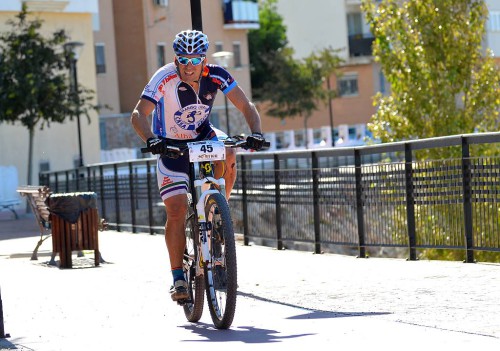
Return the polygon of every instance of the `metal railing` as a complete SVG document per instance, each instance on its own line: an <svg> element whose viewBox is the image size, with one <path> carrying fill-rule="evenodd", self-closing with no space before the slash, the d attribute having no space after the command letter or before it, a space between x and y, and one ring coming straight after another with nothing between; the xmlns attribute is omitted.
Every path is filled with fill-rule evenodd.
<svg viewBox="0 0 500 351"><path fill-rule="evenodd" d="M409 260L417 260L417 250L429 248L465 250L465 262L474 262L474 251L500 251L500 157L483 154L484 145L492 148L500 146L500 133L482 133L358 147L269 153L242 153L238 155L238 177L230 202L235 230L244 234L245 244L256 241L282 249L285 245L290 247L311 246L318 253L329 247L354 249L360 257L366 257L366 249L371 247L402 248L409 251ZM47 185L55 192L93 191L98 192L100 213L115 230L143 231L162 233L166 216L157 190L154 158L127 162L93 165L74 170L40 173L40 184ZM435 151L453 149L457 157L419 161L414 153L431 149Z"/></svg>

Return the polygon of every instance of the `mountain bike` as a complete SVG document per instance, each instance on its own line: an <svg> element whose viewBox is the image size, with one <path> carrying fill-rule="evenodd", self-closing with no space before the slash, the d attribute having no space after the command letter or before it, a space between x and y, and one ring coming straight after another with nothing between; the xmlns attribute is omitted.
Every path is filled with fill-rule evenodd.
<svg viewBox="0 0 500 351"><path fill-rule="evenodd" d="M241 137L237 136L220 141L209 140L185 143L185 146L167 146L166 154L182 154L189 151L189 174L188 213L186 219L186 244L183 263L184 274L188 287L189 299L178 301L183 307L186 318L191 322L199 322L203 312L205 294L213 323L217 329L228 329L232 323L236 308L237 286L237 269L236 250L234 232L230 211L225 193L225 178L214 178L214 161L225 161L226 148L246 148L246 141ZM141 152L150 152L148 148L142 148ZM269 141L263 145L269 148Z"/></svg>

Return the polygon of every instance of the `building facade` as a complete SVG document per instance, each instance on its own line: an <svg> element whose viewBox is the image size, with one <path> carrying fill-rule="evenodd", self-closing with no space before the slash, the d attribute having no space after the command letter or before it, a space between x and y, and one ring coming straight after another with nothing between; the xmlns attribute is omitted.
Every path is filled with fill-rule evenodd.
<svg viewBox="0 0 500 351"><path fill-rule="evenodd" d="M135 134L129 120L131 112L148 80L158 68L173 59L172 40L179 31L192 28L190 1L178 0L1 0L0 5L0 31L8 30L7 21L20 12L24 1L32 15L43 20L43 33L48 34L64 28L72 41L82 42L84 46L77 63L78 83L96 92L96 103L101 106L100 112L91 114L90 123L82 115L81 128L83 159L85 164L122 160L138 157L137 150L144 144ZM213 62L212 55L219 51L231 52L233 56L228 63L228 68L246 93L251 96L247 30L258 27L258 8L256 0L201 0L203 31L209 36L210 46L208 57ZM50 127L35 132L32 180L36 185L39 171L73 169L79 159L79 150L76 121L68 120L61 124L52 123ZM9 190L3 191L0 187L0 195L4 193L15 194L16 187L27 183L28 141L28 132L23 126L0 123L0 163L2 178L8 176L10 180L2 179L2 184L8 184ZM227 131L224 97L220 93L214 104L213 115L215 124ZM243 117L229 104L228 111L233 132L240 132L245 126Z"/></svg>
<svg viewBox="0 0 500 351"><path fill-rule="evenodd" d="M278 0L277 11L282 16L287 29L288 41L298 59L306 57L313 52L329 47L340 50L340 55L344 62L340 70L343 74L338 77L331 77L331 86L337 87L340 96L332 101L332 114L327 106L322 106L309 118L306 129L303 118L287 118L282 120L270 117L262 113L264 126L269 137L278 148L287 149L326 147L331 146L331 135L335 134L336 146L349 146L363 144L364 137L369 135L366 125L377 108L373 105L373 96L378 92L389 93L390 87L384 78L379 64L375 62L372 56L371 44L374 39L361 8L361 0L311 0L306 7L301 6L302 0ZM489 10L489 16L484 43L484 47L491 47L500 65L500 0L485 0ZM332 134L331 120L333 120L334 130Z"/></svg>
<svg viewBox="0 0 500 351"><path fill-rule="evenodd" d="M78 83L96 92L96 79L93 46L93 35L92 18L98 11L98 5L97 0L83 0L51 1L31 0L26 2L33 18L37 17L43 20L42 29L42 34L48 36L58 30L64 29L71 40L84 43L77 65ZM32 174L33 183L38 184L38 173L42 170L51 170L72 169L78 164L79 156L78 129L76 119L68 119L63 123L51 123L50 127L45 127L43 131L36 127L34 138L34 148ZM10 170L8 174L13 179L1 179L0 188L7 184L13 188L4 191L12 193L17 185L27 184L29 131L20 124L14 124L0 123L0 166ZM94 163L100 161L100 142L98 113L92 112L88 123L86 116L81 116L81 129L83 157L85 163ZM0 32L11 30L6 22L21 11L23 1L17 0L1 0L0 5Z"/></svg>
<svg viewBox="0 0 500 351"><path fill-rule="evenodd" d="M143 143L135 134L129 122L130 115L137 102L144 87L158 68L173 60L174 56L172 42L176 34L182 30L192 28L190 1L182 0L99 0L99 26L94 33L96 60L96 66L99 103L111 107L102 111L100 116L101 124L102 161L119 159L125 157L142 157L136 151ZM230 52L234 55L228 62L228 68L245 92L251 97L250 77L247 30L258 27L258 7L256 1L201 0L201 6L203 31L208 35L210 43L208 54L208 62L215 62L213 54L220 51ZM215 100L211 119L216 126L226 131L225 100L221 92ZM231 132L246 132L244 118L229 103L228 112L230 116Z"/></svg>

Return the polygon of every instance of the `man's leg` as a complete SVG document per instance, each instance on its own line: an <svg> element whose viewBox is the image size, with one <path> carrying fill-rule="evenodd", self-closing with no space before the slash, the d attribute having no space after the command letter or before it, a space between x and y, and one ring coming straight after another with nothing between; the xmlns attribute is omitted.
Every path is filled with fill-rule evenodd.
<svg viewBox="0 0 500 351"><path fill-rule="evenodd" d="M165 227L165 239L167 248L169 255L170 263L174 278L174 288L171 292L171 296L174 301L187 298L188 296L187 291L182 282L177 283L178 280L184 280L184 277L182 273L183 265L183 258L186 241L185 236L185 220L188 206L187 197L184 193L180 195L176 195L164 200L167 214L167 219Z"/></svg>
<svg viewBox="0 0 500 351"><path fill-rule="evenodd" d="M222 176L225 180L226 194L226 198L229 200L231 192L234 186L236 179L237 174L236 163L236 149L232 148L226 148L226 160L224 161L217 162L215 169L215 175L217 178ZM224 165L220 164L225 161Z"/></svg>

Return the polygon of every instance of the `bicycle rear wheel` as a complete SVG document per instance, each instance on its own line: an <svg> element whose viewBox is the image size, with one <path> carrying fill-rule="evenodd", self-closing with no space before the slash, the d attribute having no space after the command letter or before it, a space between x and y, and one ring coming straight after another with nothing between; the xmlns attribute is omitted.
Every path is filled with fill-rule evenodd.
<svg viewBox="0 0 500 351"><path fill-rule="evenodd" d="M209 196L206 202L205 211L207 221L210 256L211 269L209 269L205 263L205 284L208 304L212 320L216 328L221 329L225 329L229 328L233 320L236 307L237 285L237 272L236 251L233 226L231 220L230 211L226 200L222 195L217 193Z"/></svg>
<svg viewBox="0 0 500 351"><path fill-rule="evenodd" d="M203 276L196 276L196 265L199 260L198 258L199 252L199 232L195 217L194 211L190 208L186 221L186 246L184 256L184 272L188 286L188 291L190 299L183 304L184 313L189 322L198 322L202 316L204 304L204 280Z"/></svg>

